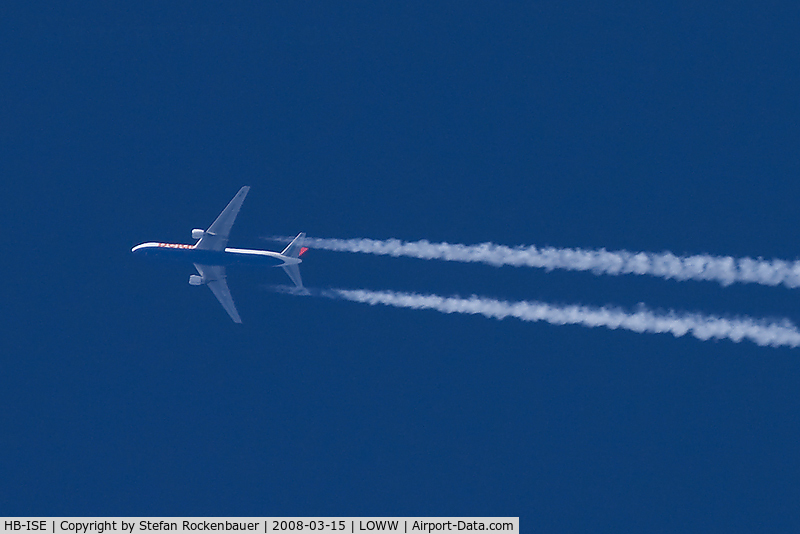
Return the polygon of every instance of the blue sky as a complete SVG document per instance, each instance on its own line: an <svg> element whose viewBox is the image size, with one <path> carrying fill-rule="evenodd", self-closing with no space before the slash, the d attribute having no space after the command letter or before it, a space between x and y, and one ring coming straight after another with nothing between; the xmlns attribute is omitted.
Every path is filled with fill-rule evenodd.
<svg viewBox="0 0 800 534"><path fill-rule="evenodd" d="M798 525L799 352L740 344L387 308L269 293L262 286L287 281L277 270L229 269L229 284L245 324L234 326L208 290L187 285L192 266L149 264L129 254L142 241L190 242L190 229L209 225L242 184L252 186L231 237L232 246L269 247L262 237L307 231L312 236L544 245L796 259L800 234L797 210L800 133L798 6L791 2L681 2L668 6L595 2L338 4L297 2L244 7L199 3L3 7L2 197L6 242L0 415L0 509L11 515L511 515L542 531L714 531L791 530ZM800 320L795 290L468 265L312 251L306 254L302 272L307 286L381 289L598 306L609 304Z"/></svg>

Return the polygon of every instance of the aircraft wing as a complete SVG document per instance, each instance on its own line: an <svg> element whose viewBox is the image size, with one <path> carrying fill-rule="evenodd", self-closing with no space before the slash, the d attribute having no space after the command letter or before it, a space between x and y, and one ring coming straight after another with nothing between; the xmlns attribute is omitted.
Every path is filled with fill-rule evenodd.
<svg viewBox="0 0 800 534"><path fill-rule="evenodd" d="M208 286L235 323L242 323L241 319L236 308L226 281L226 274L224 266L211 266L194 264L198 272Z"/></svg>
<svg viewBox="0 0 800 534"><path fill-rule="evenodd" d="M244 185L207 230L201 239L196 243L195 248L199 249L220 251L224 249L227 244L229 235L232 227L244 200L251 187Z"/></svg>

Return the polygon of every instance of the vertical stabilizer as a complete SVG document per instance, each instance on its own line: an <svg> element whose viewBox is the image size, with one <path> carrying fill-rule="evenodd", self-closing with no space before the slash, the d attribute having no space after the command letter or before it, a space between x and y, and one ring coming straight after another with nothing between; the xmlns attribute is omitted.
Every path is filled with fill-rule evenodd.
<svg viewBox="0 0 800 534"><path fill-rule="evenodd" d="M287 247L283 250L281 254L288 257L297 258L303 253L303 243L306 235L303 231L297 235Z"/></svg>
<svg viewBox="0 0 800 534"><path fill-rule="evenodd" d="M302 232L297 235L287 247L281 253L285 257L298 259L307 250L302 246L305 238L305 233ZM293 263L291 264L285 264L281 266L298 289L303 289L303 286L298 263Z"/></svg>

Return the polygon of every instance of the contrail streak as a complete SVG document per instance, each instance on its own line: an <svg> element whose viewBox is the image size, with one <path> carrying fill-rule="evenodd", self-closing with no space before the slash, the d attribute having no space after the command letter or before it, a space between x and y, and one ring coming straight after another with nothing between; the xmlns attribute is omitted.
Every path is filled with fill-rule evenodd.
<svg viewBox="0 0 800 534"><path fill-rule="evenodd" d="M754 283L771 286L783 285L792 289L800 286L800 261L770 260L707 255L677 256L669 252L657 253L621 251L608 251L604 249L591 249L524 246L512 247L490 243L471 245L429 242L425 240L410 242L395 239L377 240L362 238L350 239L306 238L305 245L311 248L338 251L461 262L475 262L498 266L536 267L548 270L559 269L575 271L590 271L596 274L616 275L627 274L647 275L676 280L716 281L725 287L734 283ZM274 240L288 240L283 237L275 237Z"/></svg>
<svg viewBox="0 0 800 534"><path fill-rule="evenodd" d="M333 289L311 290L303 293L328 298L345 300L373 305L383 305L402 308L435 310L444 313L476 314L499 320L509 317L531 322L543 321L555 325L579 325L591 328L602 326L611 329L622 329L640 333L666 333L679 337L689 334L700 340L727 339L737 343L745 338L761 346L784 347L800 347L800 331L787 319L776 322L745 317L731 319L693 313L681 313L677 312L657 313L642 306L637 311L631 312L610 306L596 307L577 305L560 306L534 301L504 301L474 296L466 298L388 291ZM269 286L270 290L286 293L297 293L296 289L285 286Z"/></svg>

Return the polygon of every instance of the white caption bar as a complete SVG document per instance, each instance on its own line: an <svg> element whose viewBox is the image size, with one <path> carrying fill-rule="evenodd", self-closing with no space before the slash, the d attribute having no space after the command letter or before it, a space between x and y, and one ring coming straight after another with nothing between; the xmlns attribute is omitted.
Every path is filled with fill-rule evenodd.
<svg viewBox="0 0 800 534"><path fill-rule="evenodd" d="M482 531L519 532L519 517L308 517L184 517L57 517L0 517L3 533L26 534L135 534L166 531L196 534L210 532L237 533L241 532L302 534L319 533L349 534L375 532L423 533L448 532L467 532Z"/></svg>

